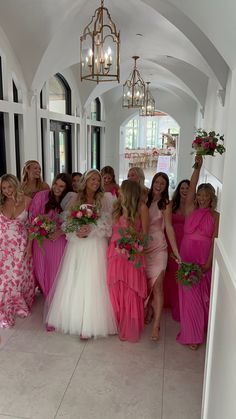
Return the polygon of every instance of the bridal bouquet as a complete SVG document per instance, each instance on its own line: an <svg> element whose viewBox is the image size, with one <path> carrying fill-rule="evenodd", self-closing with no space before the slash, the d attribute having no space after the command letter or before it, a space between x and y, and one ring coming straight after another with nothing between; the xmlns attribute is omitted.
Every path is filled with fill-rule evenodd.
<svg viewBox="0 0 236 419"><path fill-rule="evenodd" d="M50 234L54 233L57 227L57 224L55 220L51 219L46 215L38 215L28 226L29 239L32 240L36 239L40 247L42 247L44 239L50 239Z"/></svg>
<svg viewBox="0 0 236 419"><path fill-rule="evenodd" d="M209 155L214 156L215 153L223 154L226 150L223 144L224 140L224 136L223 135L221 136L214 131L212 131L208 133L204 130L200 129L198 129L196 133L197 133L196 137L192 144L192 147L195 151L197 155L201 155L204 156ZM195 163L193 167L197 169L197 164Z"/></svg>
<svg viewBox="0 0 236 419"><path fill-rule="evenodd" d="M81 204L83 205L73 207L69 210L64 212L63 216L63 220L64 220L61 227L64 232L67 233L72 233L78 231L81 226L83 225L92 224L97 224L98 214L96 210L93 205L85 204Z"/></svg>
<svg viewBox="0 0 236 419"><path fill-rule="evenodd" d="M148 240L148 236L140 232L137 232L134 227L123 228L119 229L120 238L116 242L116 250L118 253L126 255L129 261L133 262L135 268L138 268L142 266L142 259L141 257L144 253L144 248Z"/></svg>
<svg viewBox="0 0 236 419"><path fill-rule="evenodd" d="M193 263L181 262L178 269L176 273L177 282L181 283L183 286L187 286L192 287L192 286L200 281L202 275L202 271L199 265Z"/></svg>

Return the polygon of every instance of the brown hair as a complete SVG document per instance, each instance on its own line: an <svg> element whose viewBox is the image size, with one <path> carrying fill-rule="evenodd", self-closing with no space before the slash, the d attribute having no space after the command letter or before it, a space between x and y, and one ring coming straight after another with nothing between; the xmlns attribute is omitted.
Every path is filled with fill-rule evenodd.
<svg viewBox="0 0 236 419"><path fill-rule="evenodd" d="M165 210L169 202L169 190L168 192L169 186L169 179L166 173L162 172L159 172L155 174L152 181L151 187L148 194L147 207L149 208L151 205L153 198L153 186L155 182L158 177L162 177L166 182L166 186L164 190L161 194L161 198L157 203L158 208L161 210Z"/></svg>

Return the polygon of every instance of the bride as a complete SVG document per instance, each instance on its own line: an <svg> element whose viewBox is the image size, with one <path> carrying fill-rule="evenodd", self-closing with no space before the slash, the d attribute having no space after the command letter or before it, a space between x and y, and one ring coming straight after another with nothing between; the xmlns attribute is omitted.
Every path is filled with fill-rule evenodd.
<svg viewBox="0 0 236 419"><path fill-rule="evenodd" d="M75 199L70 205L78 205L87 204L94 207L99 216L96 226L86 225L82 225L76 233L71 233L67 234L68 244L56 279L54 288L49 296L47 303L49 307L46 319L47 328L55 328L56 330L71 334L78 334L82 338L98 337L116 333L116 324L109 297L106 281L106 261L107 239L111 234L111 223L112 199L109 194L103 193L101 186L101 176L98 170L91 169L82 176L80 183L79 191Z"/></svg>

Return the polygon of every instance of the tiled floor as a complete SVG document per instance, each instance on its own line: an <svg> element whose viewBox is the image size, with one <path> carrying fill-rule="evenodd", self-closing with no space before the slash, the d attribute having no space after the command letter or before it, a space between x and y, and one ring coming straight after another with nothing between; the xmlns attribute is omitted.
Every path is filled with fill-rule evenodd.
<svg viewBox="0 0 236 419"><path fill-rule="evenodd" d="M0 330L2 341L0 348L0 419L150 419L200 419L202 385L204 362L204 346L195 352L176 343L175 338L179 326L172 320L169 311L164 312L161 330L161 339L157 344L149 341L150 327L147 327L140 342L135 344L122 342L116 337L81 342L78 337L45 332L42 322L42 298L38 296L32 316L24 320L18 320L14 330Z"/></svg>

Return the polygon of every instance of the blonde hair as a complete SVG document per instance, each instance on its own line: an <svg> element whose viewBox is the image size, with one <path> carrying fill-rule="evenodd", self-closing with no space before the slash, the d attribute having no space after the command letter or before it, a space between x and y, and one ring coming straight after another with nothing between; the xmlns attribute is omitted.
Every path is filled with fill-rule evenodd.
<svg viewBox="0 0 236 419"><path fill-rule="evenodd" d="M100 172L96 169L90 169L81 176L80 182L78 186L78 191L76 200L75 204L79 204L79 205L87 203L86 186L87 182L91 176L92 177L95 173L99 176L100 180L100 185L98 189L95 193L95 204L98 210L101 208L101 201L104 194L103 188L101 183L102 179Z"/></svg>
<svg viewBox="0 0 236 419"><path fill-rule="evenodd" d="M134 170L136 174L139 179L139 183L141 187L141 188L145 188L145 183L144 185L145 179L145 177L143 169L137 166L133 167L132 166L129 170L129 171Z"/></svg>
<svg viewBox="0 0 236 419"><path fill-rule="evenodd" d="M33 164L37 164L41 167L38 161L34 160L29 160L27 161L26 161L23 167L22 172L21 178L22 180L22 186L24 190L25 188L26 184L27 185L29 178L29 174L30 166ZM36 188L40 190L44 182L43 181L42 177L41 176L37 179L36 180Z"/></svg>
<svg viewBox="0 0 236 419"><path fill-rule="evenodd" d="M199 185L197 189L197 194L202 191L204 191L208 194L209 194L211 200L210 204L210 208L214 210L216 209L217 203L217 197L215 192L215 188L209 183L203 183Z"/></svg>
<svg viewBox="0 0 236 419"><path fill-rule="evenodd" d="M4 203L6 199L6 198L2 193L2 182L4 181L9 183L15 190L15 194L16 204L18 204L22 202L24 198L24 195L21 184L20 183L16 176L15 176L11 174L4 174L0 179L0 205L1 207Z"/></svg>
<svg viewBox="0 0 236 419"><path fill-rule="evenodd" d="M135 182L128 180L124 180L121 185L118 198L114 205L114 209L112 213L113 220L117 220L123 215L129 221L134 225L137 215L139 211L141 192L141 188L139 184Z"/></svg>

